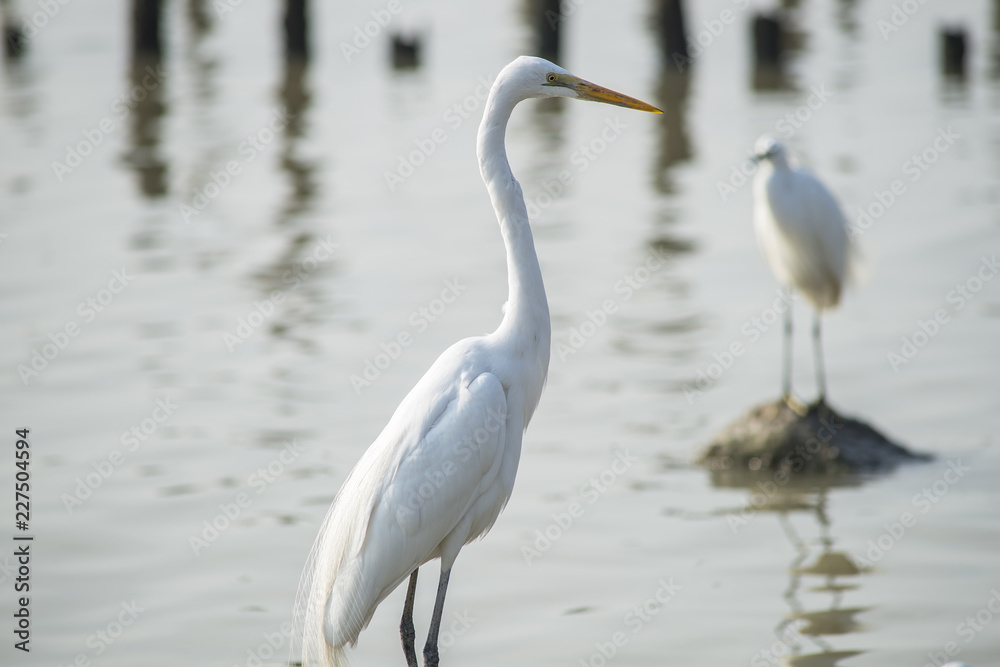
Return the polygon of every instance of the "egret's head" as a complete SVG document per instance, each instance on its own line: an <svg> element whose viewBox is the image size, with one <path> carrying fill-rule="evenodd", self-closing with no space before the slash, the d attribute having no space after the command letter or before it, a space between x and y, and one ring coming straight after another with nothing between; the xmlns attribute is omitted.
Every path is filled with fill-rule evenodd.
<svg viewBox="0 0 1000 667"><path fill-rule="evenodd" d="M521 99L544 97L566 97L604 103L622 107L657 113L662 113L660 110L646 103L592 83L575 76L564 69L542 58L525 56L521 56L505 68L498 77L497 81L510 88L511 92Z"/></svg>
<svg viewBox="0 0 1000 667"><path fill-rule="evenodd" d="M757 162L768 160L776 161L785 159L786 155L786 151L784 145L777 139L769 135L764 135L759 138L755 144L753 158Z"/></svg>

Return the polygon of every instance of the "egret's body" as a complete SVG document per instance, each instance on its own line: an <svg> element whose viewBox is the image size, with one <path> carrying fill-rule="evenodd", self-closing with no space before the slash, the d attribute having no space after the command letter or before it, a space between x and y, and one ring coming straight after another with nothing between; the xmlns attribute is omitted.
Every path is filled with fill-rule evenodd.
<svg viewBox="0 0 1000 667"><path fill-rule="evenodd" d="M760 165L754 181L754 222L758 242L775 276L786 288L799 290L815 308L814 343L819 400L825 398L825 378L821 345L820 320L822 312L838 305L849 270L850 248L845 217L835 197L817 177L807 170L790 163L783 144L769 137L762 137L757 143L755 153ZM783 380L783 396L788 399L791 389L791 305L785 310L785 354Z"/></svg>
<svg viewBox="0 0 1000 667"><path fill-rule="evenodd" d="M344 665L346 647L354 644L380 602L409 576L410 581L400 630L408 666L416 665L412 616L417 568L435 558L441 559L441 577L424 655L426 665L437 665L437 635L451 568L462 546L488 532L511 495L521 449L522 435L538 403L547 374L550 351L550 316L521 188L509 168L504 143L506 125L516 103L532 97L567 96L651 111L655 108L588 83L542 59L521 57L503 69L491 90L478 136L479 167L496 211L507 252L509 297L499 329L489 335L464 339L445 351L403 400L384 429L350 473L334 501L311 553L299 594L305 665Z"/></svg>

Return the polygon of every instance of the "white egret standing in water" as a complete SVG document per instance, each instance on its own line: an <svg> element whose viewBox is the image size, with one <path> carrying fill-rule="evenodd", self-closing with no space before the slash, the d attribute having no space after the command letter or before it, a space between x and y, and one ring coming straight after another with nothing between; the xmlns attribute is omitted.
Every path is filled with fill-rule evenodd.
<svg viewBox="0 0 1000 667"><path fill-rule="evenodd" d="M826 386L821 340L820 322L822 311L838 305L849 268L850 250L845 217L836 199L818 178L806 169L791 164L783 144L772 137L764 136L755 144L755 158L760 164L754 183L754 218L756 235L760 246L775 276L789 290L794 288L801 292L815 308L813 335L819 402L825 399ZM792 310L790 302L785 311L784 359L782 393L786 401L791 393L792 339Z"/></svg>
<svg viewBox="0 0 1000 667"><path fill-rule="evenodd" d="M347 645L353 645L372 617L378 604L409 576L400 630L407 665L417 666L413 612L418 567L435 558L441 559L441 574L423 658L428 667L438 665L437 641L450 571L462 546L488 532L511 495L524 431L538 403L547 374L550 352L549 312L521 187L511 172L505 152L505 131L512 109L525 98L566 97L655 112L659 109L585 81L546 60L522 56L502 70L489 93L477 141L480 170L496 212L507 253L509 295L502 322L493 334L463 339L445 351L402 401L384 429L350 473L331 506L306 565L298 601L304 665L344 665Z"/></svg>

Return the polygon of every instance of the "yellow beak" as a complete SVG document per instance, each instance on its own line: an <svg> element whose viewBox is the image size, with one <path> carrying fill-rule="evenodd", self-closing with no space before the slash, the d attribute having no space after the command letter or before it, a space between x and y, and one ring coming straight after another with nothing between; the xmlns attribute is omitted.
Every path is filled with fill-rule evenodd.
<svg viewBox="0 0 1000 667"><path fill-rule="evenodd" d="M604 103L622 107L656 113L663 113L658 108L636 99L581 79L573 81L566 81L564 85L578 93L578 99Z"/></svg>

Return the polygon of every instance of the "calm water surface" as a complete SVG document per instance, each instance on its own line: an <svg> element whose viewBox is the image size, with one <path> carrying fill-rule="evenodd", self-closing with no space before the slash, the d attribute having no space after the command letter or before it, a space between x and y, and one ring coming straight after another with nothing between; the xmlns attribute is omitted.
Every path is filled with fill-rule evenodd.
<svg viewBox="0 0 1000 667"><path fill-rule="evenodd" d="M807 2L794 9L797 48L783 90L754 91L742 2L689 2L689 22L700 30L730 9L737 20L711 35L688 80L661 76L648 3L581 3L567 21L565 64L577 74L663 106L663 118L586 103L525 104L511 121L510 159L529 200L553 318L553 354L548 386L528 432L514 497L487 540L464 550L452 577L442 660L449 665L600 665L661 665L925 665L948 649L975 666L1000 662L1000 619L987 605L1000 595L1000 390L1000 281L994 281L1000 214L1000 126L996 19L987 1L926 4L896 32L880 34L890 3ZM3 641L4 665L229 665L282 664L295 586L317 527L342 480L420 374L449 343L496 327L507 287L501 239L475 163L474 140L486 81L531 44L523 3L412 3L391 26L426 31L426 64L415 73L391 73L384 33L348 61L340 49L383 3L316 7L316 58L307 71L286 70L278 56L278 11L267 3L243 3L221 18L205 3L206 28L186 3L170 3L167 58L152 73L129 66L124 2L68 4L32 40L24 63L0 71L0 297L3 303L0 402L7 441L20 425L32 428L32 652L26 657ZM854 221L862 208L875 213L860 236L868 276L826 321L825 339L832 404L937 459L884 477L827 489L721 489L689 461L720 427L779 391L780 333L769 313L777 288L752 239L750 187L733 174L758 134L777 131L837 192ZM358 646L357 664L398 664L399 590L380 609ZM936 26L957 18L970 28L972 69L964 85L937 77ZM805 400L814 396L806 305L798 303L795 386ZM36 377L17 371L72 323L76 333ZM418 634L425 633L437 574L430 566L418 587ZM904 364L890 361L940 310L943 323ZM101 140L70 172L56 174L52 164L89 136ZM3 613L13 613L12 557L3 555ZM443 138L410 174L404 162L433 136ZM0 469L3 488L12 489L12 457ZM568 525L562 516L575 501L585 510ZM723 353L736 341L747 351L729 362ZM390 191L386 173L406 175Z"/></svg>

